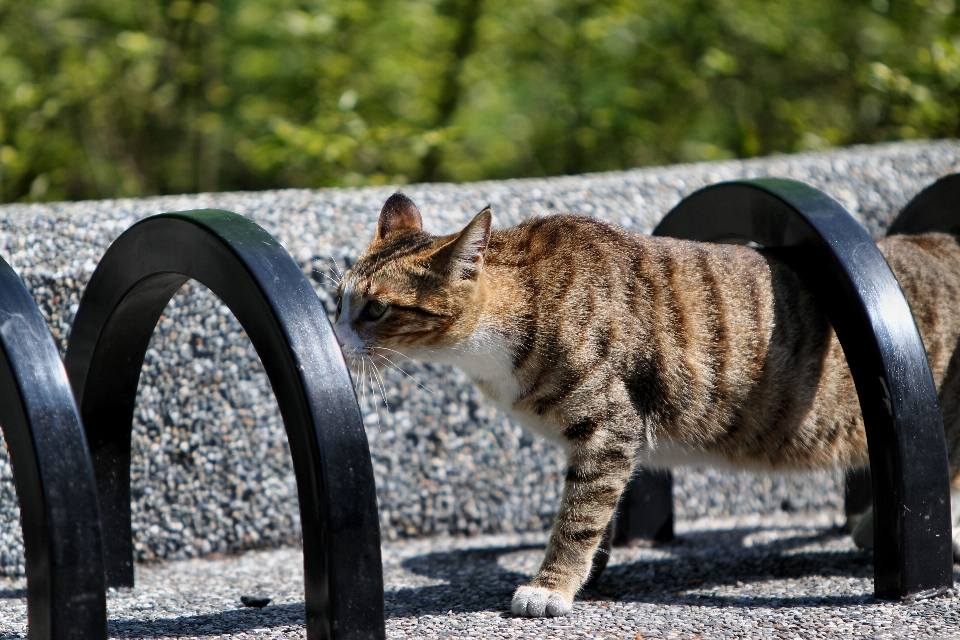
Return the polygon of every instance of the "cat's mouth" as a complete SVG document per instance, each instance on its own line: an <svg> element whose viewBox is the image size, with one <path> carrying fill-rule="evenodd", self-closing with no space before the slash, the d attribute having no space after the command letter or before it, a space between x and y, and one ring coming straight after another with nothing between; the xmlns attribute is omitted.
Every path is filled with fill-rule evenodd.
<svg viewBox="0 0 960 640"><path fill-rule="evenodd" d="M343 352L346 363L352 373L359 373L363 370L364 366L368 369L372 368L380 369L398 366L397 360L401 360L406 359L394 356L394 352L400 356L404 355L385 348L371 347L356 348L352 347L341 347Z"/></svg>
<svg viewBox="0 0 960 640"><path fill-rule="evenodd" d="M351 374L355 376L361 374L361 366L365 360L365 354L358 354L355 349L345 347L341 344L341 348L346 365Z"/></svg>

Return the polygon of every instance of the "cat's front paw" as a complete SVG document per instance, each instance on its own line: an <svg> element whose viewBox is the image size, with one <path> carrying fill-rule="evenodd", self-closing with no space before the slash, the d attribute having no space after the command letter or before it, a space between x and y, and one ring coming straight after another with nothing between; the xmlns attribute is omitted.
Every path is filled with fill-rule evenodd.
<svg viewBox="0 0 960 640"><path fill-rule="evenodd" d="M512 602L512 611L515 615L528 617L565 616L572 609L572 601L567 600L562 594L540 587L520 586L514 594Z"/></svg>

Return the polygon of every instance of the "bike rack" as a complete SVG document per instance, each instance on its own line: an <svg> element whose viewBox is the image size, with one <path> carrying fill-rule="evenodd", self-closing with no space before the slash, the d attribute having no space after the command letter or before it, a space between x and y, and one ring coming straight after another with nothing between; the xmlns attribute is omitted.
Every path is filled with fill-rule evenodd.
<svg viewBox="0 0 960 640"><path fill-rule="evenodd" d="M19 501L27 583L28 636L31 640L105 640L107 636L102 540L93 469L74 399L59 353L45 321L26 286L8 264L0 258L0 422L7 445Z"/></svg>
<svg viewBox="0 0 960 640"><path fill-rule="evenodd" d="M890 226L887 235L904 234L916 234L934 231L960 234L960 187L960 174L952 174L942 178L922 191L909 202ZM848 519L851 515L864 513L873 503L872 497L870 469L851 471L847 476L845 493Z"/></svg>
<svg viewBox="0 0 960 640"><path fill-rule="evenodd" d="M960 173L944 176L922 191L909 202L890 226L888 235L899 234L916 234L934 231L960 234Z"/></svg>
<svg viewBox="0 0 960 640"><path fill-rule="evenodd" d="M156 215L134 225L117 239L102 258L82 296L70 336L65 362L89 440L103 525L107 586L132 586L134 577L130 501L131 430L138 381L148 343L165 305L184 282L192 278L206 286L230 308L255 346L276 396L289 441L298 488L303 540L307 637L311 639L385 638L383 588L378 512L371 459L354 389L323 307L302 271L275 238L245 217L221 210L203 210Z"/></svg>
<svg viewBox="0 0 960 640"><path fill-rule="evenodd" d="M242 216L217 209L156 215L134 225L112 243L81 297L64 364L30 293L8 264L0 259L0 421L9 451L20 503L26 562L29 634L30 640L106 639L105 587L134 585L130 500L130 445L135 398L145 352L160 315L180 285L192 278L205 285L231 309L257 349L278 401L294 462L303 531L307 635L311 640L385 638L379 523L371 459L354 389L325 312L302 271L272 236ZM850 509L869 501L864 487L872 486L874 509L875 594L882 599L914 599L941 594L953 587L949 482L946 447L935 387L916 326L896 279L868 234L839 204L811 186L789 180L763 179L718 184L701 190L679 202L653 234L705 241L754 241L787 262L812 289L834 326L854 378L867 431L871 469L849 474L845 496ZM612 523L603 545L639 537L667 540L674 534L670 472L640 470L622 499L615 530ZM889 233L916 233L934 230L960 233L960 173L939 180L907 204ZM606 562L597 562L591 577L596 580Z"/></svg>
<svg viewBox="0 0 960 640"><path fill-rule="evenodd" d="M756 242L785 260L814 292L836 331L854 379L868 437L873 496L885 499L875 500L874 521L875 596L882 599L916 599L944 593L953 587L949 477L944 434L935 387L920 337L907 303L890 268L865 230L835 201L811 186L784 179L760 179L719 184L702 189L681 201L656 228L653 234L703 241ZM890 232L947 224L948 199L945 195L948 184L956 194L957 176L940 181L917 197L899 218ZM665 514L653 510L640 516L629 512L630 493L649 489L642 473L625 495L626 518L661 522ZM955 206L948 225L957 225Z"/></svg>

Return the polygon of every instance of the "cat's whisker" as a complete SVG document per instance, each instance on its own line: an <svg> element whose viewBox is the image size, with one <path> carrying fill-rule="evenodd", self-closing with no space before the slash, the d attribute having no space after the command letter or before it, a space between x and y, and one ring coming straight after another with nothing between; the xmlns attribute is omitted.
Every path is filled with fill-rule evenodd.
<svg viewBox="0 0 960 640"><path fill-rule="evenodd" d="M324 250L332 260L340 280L342 281L344 274L335 258L332 253L323 243L318 241L318 243Z"/></svg>
<svg viewBox="0 0 960 640"><path fill-rule="evenodd" d="M389 412L389 405L387 401L383 381L378 368L371 357L371 364L373 368L373 372L379 386L381 394L383 398L384 404Z"/></svg>
<svg viewBox="0 0 960 640"><path fill-rule="evenodd" d="M395 353L405 358L411 362L416 362L412 358L396 350L380 346L369 347L372 350L383 350Z"/></svg>
<svg viewBox="0 0 960 640"><path fill-rule="evenodd" d="M358 366L358 362L362 356L355 348L350 348L350 359L351 363L350 366L351 378L354 382L354 387L357 388L358 377L362 370Z"/></svg>
<svg viewBox="0 0 960 640"><path fill-rule="evenodd" d="M361 372L359 384L360 394L360 399L361 415L363 412L363 408L365 404L366 398L365 391L365 387L364 383L366 379L366 374L365 357L361 357L360 364L361 362Z"/></svg>
<svg viewBox="0 0 960 640"><path fill-rule="evenodd" d="M352 361L353 361L353 356L352 351L349 347L341 346L341 350L343 355L346 366L350 375L351 382L354 383L355 388L354 377L354 373Z"/></svg>
<svg viewBox="0 0 960 640"><path fill-rule="evenodd" d="M413 376L391 361L384 356L375 352L370 355L374 355L380 358L385 362L391 367L396 369L405 375L412 380L419 386L426 391L434 395L434 392L426 387L417 380Z"/></svg>
<svg viewBox="0 0 960 640"><path fill-rule="evenodd" d="M366 393L366 383L370 381L371 391L375 394L376 392L373 386L373 380L366 366L367 356L360 352L361 373L358 384L359 386L359 403L362 417L365 411L365 405L369 402ZM371 402L377 418L377 425L378 431L382 431L382 421L376 401ZM371 365L374 364L371 358L370 360ZM356 349L351 350L356 353Z"/></svg>
<svg viewBox="0 0 960 640"><path fill-rule="evenodd" d="M360 388L360 384L362 381L361 373L362 371L362 360L361 362L361 366L359 370L355 371L356 375L356 378L354 382L355 389L357 390L362 398L362 391ZM356 367L356 365L353 366Z"/></svg>
<svg viewBox="0 0 960 640"><path fill-rule="evenodd" d="M322 276L327 278L330 282L329 283L321 279L320 283L325 286L329 286L331 282L335 288L339 288L341 285L340 281L335 278L327 272L321 271L314 269L314 273L318 273Z"/></svg>
<svg viewBox="0 0 960 640"><path fill-rule="evenodd" d="M373 376L369 376L370 381L371 391L373 393L374 399L372 403L374 409L377 417L377 422L378 432L382 432L382 418L379 412L378 403L375 399L376 391L374 387L374 381ZM376 367L372 359L370 359L370 363L375 372Z"/></svg>

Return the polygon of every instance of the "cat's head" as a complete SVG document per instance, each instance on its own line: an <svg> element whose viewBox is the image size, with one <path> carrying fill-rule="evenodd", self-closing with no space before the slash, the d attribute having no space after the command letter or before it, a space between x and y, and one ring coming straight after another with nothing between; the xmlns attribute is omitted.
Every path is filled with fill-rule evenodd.
<svg viewBox="0 0 960 640"><path fill-rule="evenodd" d="M447 352L474 331L479 317L482 298L484 257L490 236L491 216L490 207L485 208L459 233L446 236L433 236L423 231L421 214L412 200L399 192L392 195L383 206L373 241L351 270L345 274L338 289L338 304L334 328L349 365L355 369L365 356L379 365L386 359L397 365L403 361L398 355L423 360L444 360Z"/></svg>

